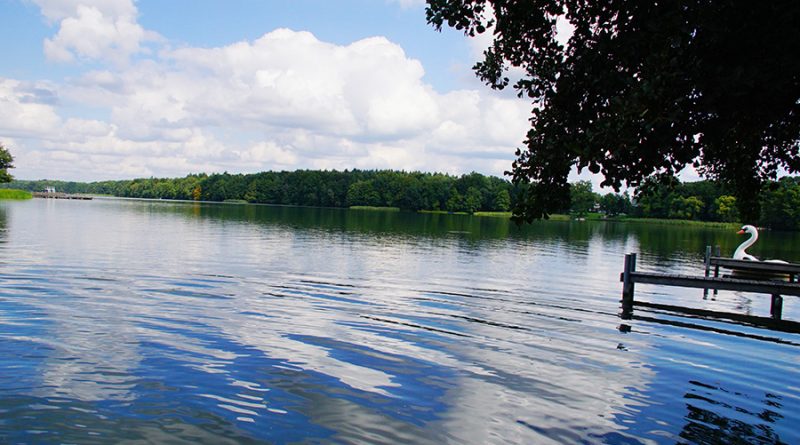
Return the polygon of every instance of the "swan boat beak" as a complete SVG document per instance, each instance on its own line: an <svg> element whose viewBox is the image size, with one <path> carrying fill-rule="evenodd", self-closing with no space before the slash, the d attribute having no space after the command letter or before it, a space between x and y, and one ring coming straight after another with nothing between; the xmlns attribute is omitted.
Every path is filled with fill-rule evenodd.
<svg viewBox="0 0 800 445"><path fill-rule="evenodd" d="M747 233L743 230L739 230L737 233L739 235Z"/></svg>

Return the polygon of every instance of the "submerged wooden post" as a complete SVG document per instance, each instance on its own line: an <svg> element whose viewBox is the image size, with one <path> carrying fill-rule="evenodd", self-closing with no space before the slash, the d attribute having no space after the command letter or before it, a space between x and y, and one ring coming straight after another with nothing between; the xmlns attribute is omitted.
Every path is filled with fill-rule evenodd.
<svg viewBox="0 0 800 445"><path fill-rule="evenodd" d="M622 304L623 314L629 314L632 312L634 299L635 284L630 274L635 271L636 265L636 253L631 253L625 255L622 279L623 283Z"/></svg>
<svg viewBox="0 0 800 445"><path fill-rule="evenodd" d="M770 312L773 319L780 320L782 317L782 307L783 299L780 295L772 294L771 299L771 307Z"/></svg>

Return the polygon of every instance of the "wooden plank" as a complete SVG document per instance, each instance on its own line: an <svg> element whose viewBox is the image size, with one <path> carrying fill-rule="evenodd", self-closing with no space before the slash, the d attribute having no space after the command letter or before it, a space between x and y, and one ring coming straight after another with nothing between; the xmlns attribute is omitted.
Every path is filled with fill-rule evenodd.
<svg viewBox="0 0 800 445"><path fill-rule="evenodd" d="M628 274L629 280L635 283L650 284L657 284L681 287L698 288L706 288L783 295L800 296L800 283L776 281L765 281L730 278L707 278L700 276L675 275L633 271Z"/></svg>
<svg viewBox="0 0 800 445"><path fill-rule="evenodd" d="M736 270L742 270L773 273L796 274L800 274L800 264L790 263L775 263L767 261L757 261L738 260L729 258L711 257L710 264Z"/></svg>

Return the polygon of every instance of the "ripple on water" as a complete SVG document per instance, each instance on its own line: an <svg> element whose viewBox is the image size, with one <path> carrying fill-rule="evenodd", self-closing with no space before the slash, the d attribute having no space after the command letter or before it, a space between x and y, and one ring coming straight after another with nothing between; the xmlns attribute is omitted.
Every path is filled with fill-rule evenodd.
<svg viewBox="0 0 800 445"><path fill-rule="evenodd" d="M644 309L631 320L619 319L619 270L624 253L647 238L641 234L557 224L482 238L481 230L437 235L423 215L418 231L355 230L349 225L287 221L270 214L243 217L195 206L111 201L105 203L8 206L0 246L0 442L107 443L116 441L218 443L623 443L728 442L738 437L754 443L799 442L798 334ZM654 300L760 312L764 303L728 292L707 301L695 293L641 287L636 294ZM696 256L678 251L641 266L690 271ZM787 303L786 316L800 318L798 310Z"/></svg>

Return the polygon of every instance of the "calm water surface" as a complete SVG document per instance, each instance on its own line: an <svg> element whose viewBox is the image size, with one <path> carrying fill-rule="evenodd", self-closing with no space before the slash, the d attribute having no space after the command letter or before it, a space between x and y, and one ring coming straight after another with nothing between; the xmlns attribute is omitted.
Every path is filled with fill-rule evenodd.
<svg viewBox="0 0 800 445"><path fill-rule="evenodd" d="M619 318L620 273L625 252L640 252L639 269L700 274L704 245L719 244L728 256L740 241L732 231L634 224L545 222L519 229L503 220L462 216L111 200L77 201L35 200L0 203L0 443L417 443L421 444L592 443L800 443L800 335L640 308L631 321ZM700 290L639 286L637 299L745 314L769 315L768 297L727 291L705 301ZM800 236L766 231L750 253L800 262ZM784 317L800 321L800 302L787 296Z"/></svg>

